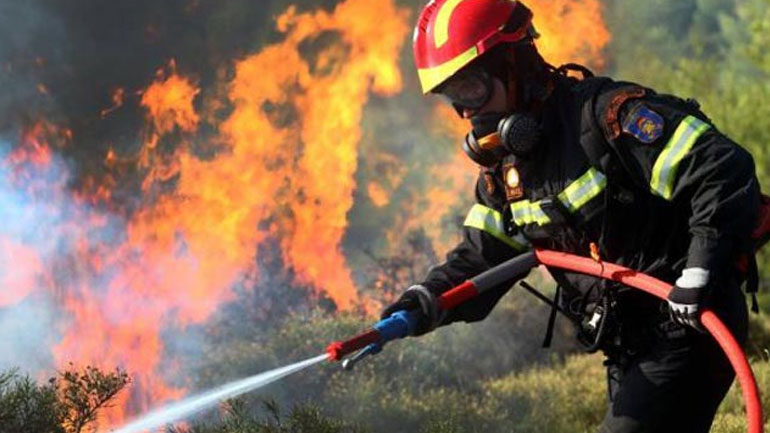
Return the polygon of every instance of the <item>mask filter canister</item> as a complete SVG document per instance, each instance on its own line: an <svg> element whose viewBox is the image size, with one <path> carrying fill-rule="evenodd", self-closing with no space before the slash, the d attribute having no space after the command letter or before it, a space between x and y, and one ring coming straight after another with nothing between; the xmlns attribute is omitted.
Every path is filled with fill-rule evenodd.
<svg viewBox="0 0 770 433"><path fill-rule="evenodd" d="M537 120L531 116L523 114L513 114L500 120L498 127L498 131L502 145L511 153L520 158L526 158L532 156L540 141L542 136L542 132L540 124Z"/></svg>

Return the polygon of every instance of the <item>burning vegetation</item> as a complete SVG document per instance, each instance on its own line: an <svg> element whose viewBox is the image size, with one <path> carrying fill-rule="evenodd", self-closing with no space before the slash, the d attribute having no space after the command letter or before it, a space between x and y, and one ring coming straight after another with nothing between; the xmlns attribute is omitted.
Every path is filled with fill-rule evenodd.
<svg viewBox="0 0 770 433"><path fill-rule="evenodd" d="M360 316L377 312L381 301L393 296L439 259L456 240L458 222L470 204L477 171L455 146L469 127L436 101L420 99L407 45L418 4L381 0L225 2L139 0L121 5L88 0L68 2L41 0L10 5L4 18L8 44L0 49L0 114L0 328L4 336L0 368L19 366L38 378L85 365L119 373L108 378L116 391L130 378L129 392L108 395L113 405L103 410L98 424L107 428L219 378L213 367L247 362L221 347L211 356L212 341L230 341L295 360L318 351L308 327L283 328L287 321L318 319L327 335L360 328ZM609 64L604 55L610 39L599 0L530 1L540 38L539 47L550 63L577 62L601 69ZM525 364L538 357L500 353L500 364ZM62 378L88 381L95 369ZM507 341L536 345L532 338L509 337ZM260 354L264 367L276 359ZM384 369L404 367L393 359ZM432 347L452 346L438 339ZM346 381L330 375L323 381Z"/></svg>

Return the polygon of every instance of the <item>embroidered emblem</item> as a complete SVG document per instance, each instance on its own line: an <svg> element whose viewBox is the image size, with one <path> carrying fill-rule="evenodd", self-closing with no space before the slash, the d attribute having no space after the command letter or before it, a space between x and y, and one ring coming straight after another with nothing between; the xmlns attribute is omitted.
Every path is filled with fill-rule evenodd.
<svg viewBox="0 0 770 433"><path fill-rule="evenodd" d="M643 143L652 143L660 137L663 133L664 121L661 115L642 104L637 104L635 108L626 116L622 126L623 131L633 136Z"/></svg>
<svg viewBox="0 0 770 433"><path fill-rule="evenodd" d="M523 195L523 190L519 173L513 164L505 164L503 168L505 191L507 200L515 200L521 198Z"/></svg>
<svg viewBox="0 0 770 433"><path fill-rule="evenodd" d="M621 128L618 119L618 113L622 105L629 100L643 97L646 93L645 89L634 86L630 87L624 88L616 92L607 107L605 114L605 120L609 133L610 138L614 140L618 138L621 132Z"/></svg>

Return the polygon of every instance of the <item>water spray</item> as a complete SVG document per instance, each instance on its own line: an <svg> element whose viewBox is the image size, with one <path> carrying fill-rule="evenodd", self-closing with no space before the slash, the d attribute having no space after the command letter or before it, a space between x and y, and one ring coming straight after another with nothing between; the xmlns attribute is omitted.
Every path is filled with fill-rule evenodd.
<svg viewBox="0 0 770 433"><path fill-rule="evenodd" d="M322 362L328 359L328 355L324 354L309 359L229 383L220 387L182 400L157 409L135 420L112 433L136 433L155 429L186 418L200 411L224 401L254 390Z"/></svg>
<svg viewBox="0 0 770 433"><path fill-rule="evenodd" d="M248 392L326 360L341 361L344 370L351 370L355 364L370 355L379 353L387 342L411 335L415 330L419 316L416 311L399 311L380 321L371 329L350 339L331 343L326 349L326 354L225 385L217 389L171 404L153 412L112 433L137 433L182 419L216 403ZM540 265L567 270L610 280L641 290L665 300L673 286L669 284L633 270L597 259L587 258L559 252L544 250L535 250L506 261L447 291L437 298L440 310L449 310L500 284L513 281L514 277L521 275ZM700 312L700 321L716 340L727 356L735 371L743 393L746 410L749 433L763 433L762 412L759 392L754 375L742 349L728 329L712 311L706 309Z"/></svg>

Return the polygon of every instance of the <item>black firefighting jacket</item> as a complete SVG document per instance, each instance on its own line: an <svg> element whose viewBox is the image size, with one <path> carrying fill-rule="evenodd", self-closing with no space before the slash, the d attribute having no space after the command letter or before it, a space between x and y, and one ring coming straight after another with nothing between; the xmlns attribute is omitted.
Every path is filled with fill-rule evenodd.
<svg viewBox="0 0 770 433"><path fill-rule="evenodd" d="M732 278L737 257L746 252L760 194L751 155L716 129L694 102L659 94L643 86L596 77L582 80L560 77L543 110L542 124L544 137L537 155L525 160L510 155L494 167L482 169L476 188L476 202L465 219L462 242L448 254L445 262L432 268L422 284L437 295L485 270L535 246L589 256L591 243L597 243L603 260L620 264L673 283L685 267L700 267L710 270L715 280ZM512 284L504 284L450 311L441 325L460 320L471 322L484 319ZM551 270L562 287L562 306L568 308L585 304L585 298L599 292L596 278ZM629 290L619 301L622 316L643 321L662 315L661 301L640 292ZM590 162L585 148L608 148L602 168Z"/></svg>

